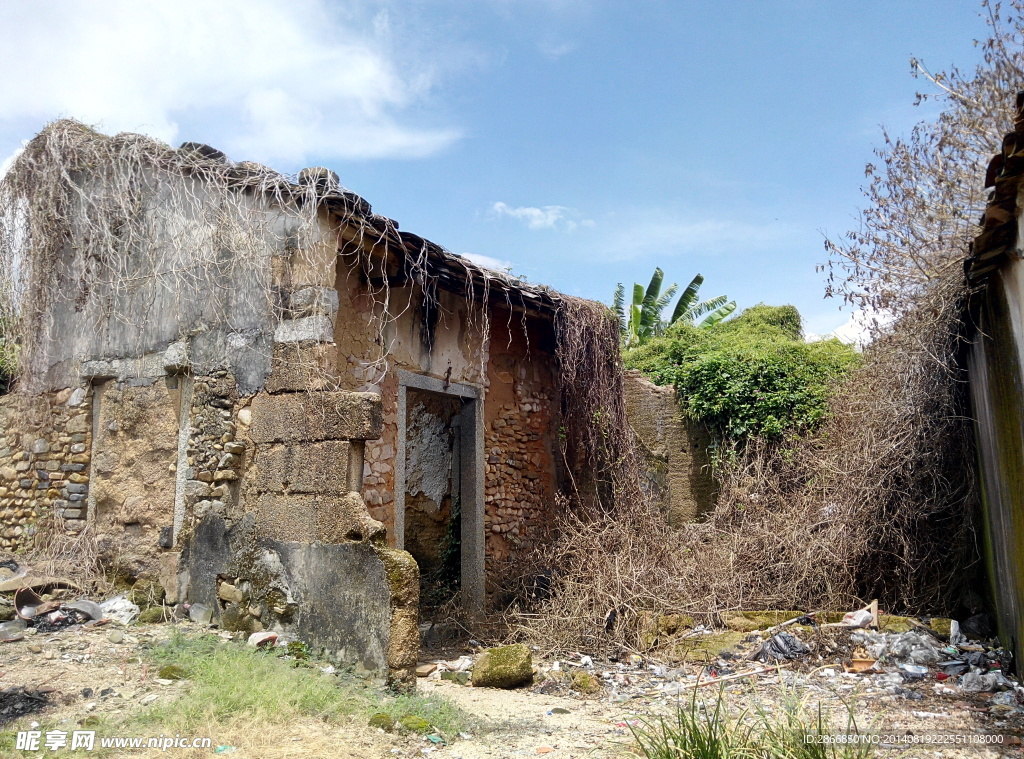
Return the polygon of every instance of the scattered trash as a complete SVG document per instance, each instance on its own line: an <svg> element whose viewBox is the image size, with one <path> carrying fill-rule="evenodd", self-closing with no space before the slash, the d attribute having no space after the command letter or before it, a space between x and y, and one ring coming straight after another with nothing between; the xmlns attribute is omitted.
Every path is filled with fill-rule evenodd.
<svg viewBox="0 0 1024 759"><path fill-rule="evenodd" d="M104 619L104 612L100 604L84 598L63 605L63 608L74 610L82 613L90 620L99 620Z"/></svg>
<svg viewBox="0 0 1024 759"><path fill-rule="evenodd" d="M1011 689L1006 691L998 692L991 698L991 703L1000 705L1016 707L1019 705L1017 693Z"/></svg>
<svg viewBox="0 0 1024 759"><path fill-rule="evenodd" d="M871 612L866 609L856 611L845 614L842 620L843 624L850 627L863 628L869 627L872 623L873 619Z"/></svg>
<svg viewBox="0 0 1024 759"><path fill-rule="evenodd" d="M873 659L853 658L848 666L844 662L844 670L847 672L860 673L869 671L875 668L877 661Z"/></svg>
<svg viewBox="0 0 1024 759"><path fill-rule="evenodd" d="M323 674L331 675L336 673L336 668L332 665L329 664L320 668L320 670Z"/></svg>
<svg viewBox="0 0 1024 759"><path fill-rule="evenodd" d="M248 645L257 647L272 646L278 641L278 635L275 633L266 631L252 633L247 640Z"/></svg>
<svg viewBox="0 0 1024 759"><path fill-rule="evenodd" d="M960 632L971 640L986 640L994 636L995 631L990 618L987 614L982 613L973 616L965 620L959 624Z"/></svg>
<svg viewBox="0 0 1024 759"><path fill-rule="evenodd" d="M48 702L46 692L22 687L13 687L0 691L0 724L4 724L22 716L41 710Z"/></svg>
<svg viewBox="0 0 1024 759"><path fill-rule="evenodd" d="M123 595L118 595L99 604L101 610L104 617L117 621L124 625L131 624L138 616L140 612L140 608L129 600Z"/></svg>
<svg viewBox="0 0 1024 759"><path fill-rule="evenodd" d="M951 645L958 646L968 642L966 636L961 632L960 623L956 620L951 620L950 625L950 631L949 640Z"/></svg>
<svg viewBox="0 0 1024 759"><path fill-rule="evenodd" d="M234 746L228 745L217 746L214 750L214 754L222 754L229 753L233 752L237 750Z"/></svg>
<svg viewBox="0 0 1024 759"><path fill-rule="evenodd" d="M27 624L25 620L19 618L4 623L0 623L0 642L9 642L23 639Z"/></svg>
<svg viewBox="0 0 1024 759"><path fill-rule="evenodd" d="M763 662L798 659L809 653L808 647L790 633L781 632L776 634L763 643L760 649L753 658Z"/></svg>
<svg viewBox="0 0 1024 759"><path fill-rule="evenodd" d="M921 665L907 664L900 664L899 669L903 674L905 679L909 681L914 681L923 680L928 674L930 670L926 667Z"/></svg>
<svg viewBox="0 0 1024 759"><path fill-rule="evenodd" d="M986 674L980 674L973 672L966 673L961 677L960 688L967 693L994 692L1009 689L1013 687L1012 683L1006 679L1004 675L997 671Z"/></svg>

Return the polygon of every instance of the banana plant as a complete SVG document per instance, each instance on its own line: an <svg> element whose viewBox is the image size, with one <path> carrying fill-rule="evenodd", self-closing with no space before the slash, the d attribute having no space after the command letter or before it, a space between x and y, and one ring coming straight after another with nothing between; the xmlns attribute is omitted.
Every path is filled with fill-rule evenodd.
<svg viewBox="0 0 1024 759"><path fill-rule="evenodd" d="M676 284L670 285L662 292L664 273L657 267L646 289L638 283L634 284L631 303L627 306L625 299L625 288L621 283L617 285L613 298L613 309L618 318L624 347L633 347L641 345L651 338L663 334L668 327L681 319L693 323L696 327L704 329L711 327L728 317L737 307L735 301L728 301L726 296L720 296L704 301L698 301L698 292L704 280L703 275L697 274L683 291L668 321L662 319L662 313L679 290Z"/></svg>

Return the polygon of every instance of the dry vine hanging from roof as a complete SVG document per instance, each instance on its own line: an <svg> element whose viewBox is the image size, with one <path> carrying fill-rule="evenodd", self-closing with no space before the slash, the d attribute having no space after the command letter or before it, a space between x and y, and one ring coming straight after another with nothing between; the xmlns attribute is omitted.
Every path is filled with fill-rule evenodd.
<svg viewBox="0 0 1024 759"><path fill-rule="evenodd" d="M388 326L415 304L412 297L394 298L389 277L380 278L381 260L397 260L426 306L436 303L435 277L426 241L417 249L404 244L393 221L371 213L364 201L342 189L332 173L320 169L291 178L251 162L234 163L208 147L188 144L177 150L140 134L105 136L80 123L66 120L53 123L28 144L0 185L0 307L5 339L19 346L19 386L28 392L44 388L56 341L96 339L83 353L104 355L102 330L118 330L129 338L118 345L117 355L131 355L124 343L135 340L135 357L154 347L145 340L147 325L163 310L191 312L190 334L168 335L164 339L192 338L217 325L262 325L258 330L238 328L207 356L207 368L227 364L231 355L246 350L270 357L273 329L290 305L278 286L333 285L334 257L339 249L353 263L368 285L377 355L361 358L382 377L389 367ZM481 370L489 337L487 303L492 282L508 279L441 250L440 255L464 273L470 319L482 333ZM55 331L54 314L60 310L74 317L74 335ZM332 381L327 375L311 385L325 390ZM275 269L274 260L288 262L285 272ZM307 360L296 348L292 363ZM308 372L322 372L322 365L310 364ZM83 354L77 342L69 352Z"/></svg>
<svg viewBox="0 0 1024 759"><path fill-rule="evenodd" d="M569 472L587 473L587 480L572 483L577 495L604 510L623 507L643 500L639 463L632 429L626 416L618 323L613 313L603 304L564 296L557 314L555 326L560 389L562 399L563 449Z"/></svg>

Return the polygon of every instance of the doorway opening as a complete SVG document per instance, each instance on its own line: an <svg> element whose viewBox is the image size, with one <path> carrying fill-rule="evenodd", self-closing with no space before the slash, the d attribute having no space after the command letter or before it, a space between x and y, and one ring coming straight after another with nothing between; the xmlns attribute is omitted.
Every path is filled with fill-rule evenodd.
<svg viewBox="0 0 1024 759"><path fill-rule="evenodd" d="M401 371L398 408L399 430L396 461L395 516L395 543L416 558L421 574L421 615L426 619L458 594L462 611L475 616L482 612L484 595L483 468L481 393L479 388Z"/></svg>
<svg viewBox="0 0 1024 759"><path fill-rule="evenodd" d="M453 599L461 586L461 470L460 463L462 398L420 390L410 390L407 395L405 467L405 508L404 547L416 560L420 569L421 582L420 605L423 616L429 618L433 612Z"/></svg>

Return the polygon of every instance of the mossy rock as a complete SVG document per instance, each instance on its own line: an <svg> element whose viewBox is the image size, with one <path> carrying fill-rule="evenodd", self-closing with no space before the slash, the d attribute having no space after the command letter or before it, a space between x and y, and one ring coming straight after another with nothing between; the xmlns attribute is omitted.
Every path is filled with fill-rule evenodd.
<svg viewBox="0 0 1024 759"><path fill-rule="evenodd" d="M151 579L139 578L127 591L126 596L131 602L137 605L140 609L145 610L153 606L161 605L165 596L164 590L161 584L155 579Z"/></svg>
<svg viewBox="0 0 1024 759"><path fill-rule="evenodd" d="M730 651L744 644L750 633L728 630L680 642L672 651L672 657L683 660L702 661L710 659L717 659L725 651Z"/></svg>
<svg viewBox="0 0 1024 759"><path fill-rule="evenodd" d="M533 675L532 655L529 648L523 644L516 644L486 650L477 661L473 669L473 685L477 687L511 688L531 682Z"/></svg>
<svg viewBox="0 0 1024 759"><path fill-rule="evenodd" d="M593 674L582 669L579 669L572 672L570 676L570 684L573 690L586 695L592 695L601 692L602 688L599 678Z"/></svg>
<svg viewBox="0 0 1024 759"><path fill-rule="evenodd" d="M369 718L368 723L369 727L378 728L383 730L386 732L391 732L394 728L395 723L393 718L387 713L380 712L374 714Z"/></svg>
<svg viewBox="0 0 1024 759"><path fill-rule="evenodd" d="M901 616L882 614L879 615L879 630L884 632L893 633L904 633L917 629L917 625L912 622L910 618Z"/></svg>
<svg viewBox="0 0 1024 759"><path fill-rule="evenodd" d="M738 611L726 612L722 614L723 621L730 630L748 633L773 627L787 621L802 616L804 612L789 610L764 610L760 611Z"/></svg>
<svg viewBox="0 0 1024 759"><path fill-rule="evenodd" d="M928 626L939 635L948 638L951 633L951 624L952 620L947 618L932 618Z"/></svg>
<svg viewBox="0 0 1024 759"><path fill-rule="evenodd" d="M188 671L182 666L175 664L170 664L161 668L158 673L158 678L168 680L182 680L187 679L190 675Z"/></svg>
<svg viewBox="0 0 1024 759"><path fill-rule="evenodd" d="M139 623L150 624L165 622L165 610L163 606L151 606L141 612L137 620Z"/></svg>
<svg viewBox="0 0 1024 759"><path fill-rule="evenodd" d="M227 631L244 633L248 635L257 632L263 631L263 626L261 622L247 613L248 612L236 605L230 604L222 610L220 626Z"/></svg>
<svg viewBox="0 0 1024 759"><path fill-rule="evenodd" d="M657 620L657 634L669 636L677 634L687 629L691 629L694 625L694 620L690 615L677 614L660 615Z"/></svg>
<svg viewBox="0 0 1024 759"><path fill-rule="evenodd" d="M398 720L402 728L410 732L425 733L432 731L431 725L425 718L415 715L405 715Z"/></svg>
<svg viewBox="0 0 1024 759"><path fill-rule="evenodd" d="M0 606L0 622L4 622L13 620L16 616L15 610L13 606Z"/></svg>

